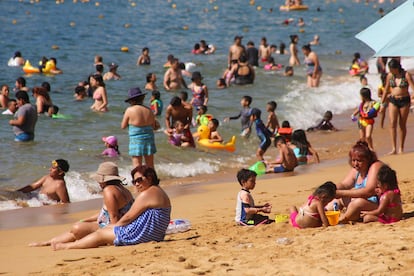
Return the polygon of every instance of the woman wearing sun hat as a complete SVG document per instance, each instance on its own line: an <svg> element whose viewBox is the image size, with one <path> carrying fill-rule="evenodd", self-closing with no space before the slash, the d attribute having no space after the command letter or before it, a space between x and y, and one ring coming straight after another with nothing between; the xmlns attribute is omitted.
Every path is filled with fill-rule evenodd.
<svg viewBox="0 0 414 276"><path fill-rule="evenodd" d="M133 245L153 241L159 242L163 240L170 221L171 208L171 204L168 196L165 192L159 185L159 180L154 169L144 165L145 166L139 166L132 170L131 174L135 188L138 194L130 210L115 224L96 231L78 241L67 243L56 243L52 244L54 250L69 249L77 249L92 248L112 244L118 246Z"/></svg>
<svg viewBox="0 0 414 276"><path fill-rule="evenodd" d="M47 241L34 243L30 244L30 246L47 246L56 243L66 243L78 240L96 231L100 228L104 228L110 224L115 224L124 214L128 212L134 201L134 199L131 193L123 184L127 180L123 177L119 176L118 167L114 162L105 162L100 164L96 173L90 176L96 181L97 181L102 189L103 201L103 205L100 212L88 218L81 220L73 225L70 231L64 233Z"/></svg>
<svg viewBox="0 0 414 276"><path fill-rule="evenodd" d="M136 87L128 90L128 98L124 101L129 103L131 105L125 111L121 124L121 128L124 129L128 126L129 134L129 154L132 158L132 165L135 167L142 165L143 156L147 166L154 168L154 154L156 153L156 149L154 137L154 129L158 129L155 116L149 107L143 105L143 103L146 93L142 92L140 88Z"/></svg>

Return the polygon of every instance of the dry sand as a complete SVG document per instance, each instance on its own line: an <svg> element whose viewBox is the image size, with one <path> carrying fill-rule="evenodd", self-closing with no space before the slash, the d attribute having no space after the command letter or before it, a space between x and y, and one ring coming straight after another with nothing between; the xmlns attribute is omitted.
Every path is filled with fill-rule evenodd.
<svg viewBox="0 0 414 276"><path fill-rule="evenodd" d="M414 152L401 155L380 157L397 171L402 194L405 219L393 225L383 225L379 223L346 225L325 228L297 230L291 227L287 222L251 227L236 226L234 222L236 195L240 188L234 177L234 172L218 175L225 180L220 183L204 185L177 185L182 190L178 193L171 189L167 189L171 196L173 208L172 218L188 218L192 223L192 229L184 233L167 235L164 242L143 244L125 247L108 246L95 249L54 251L49 247L37 248L26 247L29 242L45 240L69 229L72 223L95 212L100 203L94 200L86 211L70 212L64 208L57 212L55 206L43 207L37 210L51 217L51 222L59 215L61 225L34 226L0 231L0 274L13 275L131 275L330 275L334 274L349 275L414 275L414 218L414 171L411 166ZM324 135L312 134L310 139L321 154L322 164L301 167L291 175L267 175L258 178L256 187L252 192L256 203L269 202L273 205L271 218L278 214L286 214L289 206L303 204L314 188L328 180L340 182L349 170L345 155L358 136L355 129ZM381 156L389 147L389 134L383 130L376 130L374 140ZM15 216L16 220L23 219L30 220L28 213L23 211L27 216ZM197 182L207 181L209 177L200 177ZM412 152L413 142L409 142L407 149ZM412 139L412 132L407 136ZM410 118L410 129L413 125Z"/></svg>

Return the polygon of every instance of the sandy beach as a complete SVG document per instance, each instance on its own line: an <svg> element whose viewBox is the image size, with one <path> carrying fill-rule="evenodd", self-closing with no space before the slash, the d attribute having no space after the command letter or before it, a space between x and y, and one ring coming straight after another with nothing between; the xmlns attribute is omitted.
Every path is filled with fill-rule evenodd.
<svg viewBox="0 0 414 276"><path fill-rule="evenodd" d="M389 146L388 130L376 129L374 140L379 150L380 159L394 168L397 172L403 200L405 219L393 225L383 225L379 223L338 225L333 227L297 230L287 222L251 227L236 226L234 222L236 195L240 187L235 179L234 172L220 173L213 182L208 176L190 180L164 184L171 197L173 207L172 218L185 218L191 221L192 229L184 233L167 235L164 242L143 244L125 247L105 247L83 250L53 251L50 247L32 248L27 246L30 242L45 240L69 229L72 223L94 213L101 203L97 200L70 207L51 206L4 212L1 216L3 227L5 222L14 220L13 215L28 223L17 223L14 229L0 230L0 273L8 275L25 275L29 274L50 275L116 275L120 274L155 275L326 275L334 274L351 275L412 275L414 271L413 245L414 213L414 171L410 168L414 153L391 156L383 156ZM271 219L277 214L287 214L289 206L302 204L315 187L328 180L340 182L349 169L346 156L350 147L357 136L355 130L350 129L328 134L311 134L311 139L321 155L322 164L303 166L290 175L266 175L258 178L256 187L252 193L257 203L268 202L273 204ZM37 216L50 218L41 226L28 226ZM334 139L341 141L341 146L323 147ZM410 115L409 129L411 138L413 122ZM219 183L200 185L200 183L215 182L221 179ZM412 153L412 141L406 146Z"/></svg>

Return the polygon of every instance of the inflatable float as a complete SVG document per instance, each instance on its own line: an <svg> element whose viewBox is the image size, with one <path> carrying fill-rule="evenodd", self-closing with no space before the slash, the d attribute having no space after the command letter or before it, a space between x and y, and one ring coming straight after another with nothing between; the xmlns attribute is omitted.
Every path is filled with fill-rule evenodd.
<svg viewBox="0 0 414 276"><path fill-rule="evenodd" d="M217 142L210 143L208 138L209 134L209 130L207 126L203 125L202 125L198 128L197 132L199 133L199 139L197 142L198 146L210 149L219 150L223 150L231 152L235 152L235 145L236 137L232 136L231 140L227 143L223 143Z"/></svg>
<svg viewBox="0 0 414 276"><path fill-rule="evenodd" d="M280 11L299 11L308 10L308 6L306 5L291 5L289 6L283 5L281 6L280 7Z"/></svg>
<svg viewBox="0 0 414 276"><path fill-rule="evenodd" d="M40 71L39 67L33 67L28 59L26 61L23 67L22 68L25 73L30 74L36 73L53 74L59 74L62 72L56 70L56 67L53 61L51 60L47 61L45 68L44 67L40 73Z"/></svg>

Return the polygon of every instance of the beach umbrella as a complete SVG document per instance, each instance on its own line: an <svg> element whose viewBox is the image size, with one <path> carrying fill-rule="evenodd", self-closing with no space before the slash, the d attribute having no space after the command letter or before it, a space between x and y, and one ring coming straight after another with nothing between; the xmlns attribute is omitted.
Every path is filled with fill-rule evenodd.
<svg viewBox="0 0 414 276"><path fill-rule="evenodd" d="M375 51L375 56L397 56L414 57L414 0L408 0L368 27L356 35L355 37L365 43Z"/></svg>

